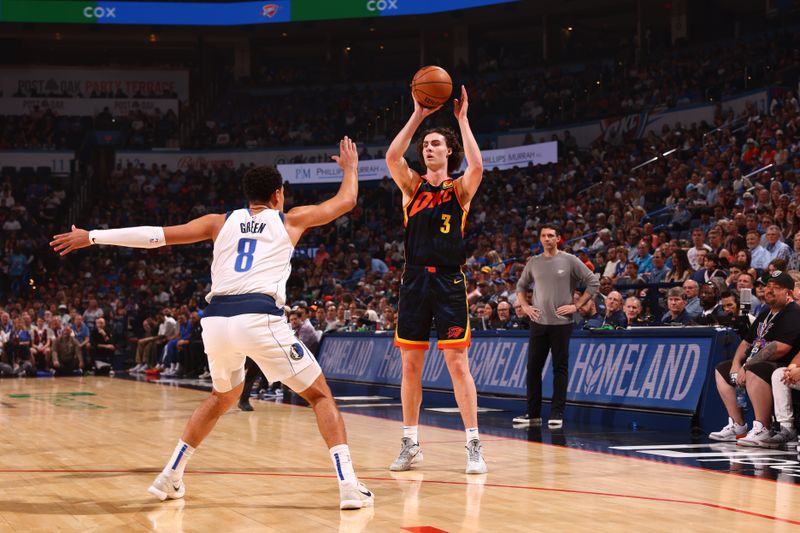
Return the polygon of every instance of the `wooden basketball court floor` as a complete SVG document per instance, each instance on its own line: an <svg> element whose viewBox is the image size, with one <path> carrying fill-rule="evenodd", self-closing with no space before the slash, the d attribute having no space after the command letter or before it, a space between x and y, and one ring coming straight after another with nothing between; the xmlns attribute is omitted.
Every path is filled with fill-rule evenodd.
<svg viewBox="0 0 800 533"><path fill-rule="evenodd" d="M375 509L339 512L337 486L328 455L310 409L296 405L255 402L256 412L246 413L235 409L223 417L214 432L196 452L186 471L186 499L161 503L145 491L170 454L189 415L208 393L189 389L109 378L0 380L0 532L108 532L125 531L212 532L504 531L671 531L787 531L800 529L800 486L632 458L484 435L483 442L490 473L482 476L465 476L464 432L430 427L420 428L425 462L413 472L389 473L388 466L399 449L399 422L344 412L357 473L376 495Z"/></svg>

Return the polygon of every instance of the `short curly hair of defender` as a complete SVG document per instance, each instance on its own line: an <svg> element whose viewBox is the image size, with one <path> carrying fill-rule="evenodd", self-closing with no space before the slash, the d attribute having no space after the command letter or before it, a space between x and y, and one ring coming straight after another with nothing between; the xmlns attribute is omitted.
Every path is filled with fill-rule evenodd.
<svg viewBox="0 0 800 533"><path fill-rule="evenodd" d="M281 175L275 168L266 166L251 168L244 175L242 181L243 192L246 198L249 202L268 202L274 192L283 186L283 180Z"/></svg>
<svg viewBox="0 0 800 533"><path fill-rule="evenodd" d="M463 148L459 139L455 132L451 128L441 127L434 127L426 130L419 136L416 147L420 162L424 165L423 144L426 137L432 133L440 133L445 139L446 146L453 150L447 161L447 170L449 174L459 170L464 156Z"/></svg>

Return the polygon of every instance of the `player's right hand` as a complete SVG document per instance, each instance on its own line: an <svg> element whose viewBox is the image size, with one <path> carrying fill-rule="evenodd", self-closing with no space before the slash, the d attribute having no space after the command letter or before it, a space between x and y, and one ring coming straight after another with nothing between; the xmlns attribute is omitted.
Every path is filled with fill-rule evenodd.
<svg viewBox="0 0 800 533"><path fill-rule="evenodd" d="M356 143L346 136L340 141L339 148L340 152L338 156L336 155L330 156L343 170L351 170L356 171L358 166L358 155Z"/></svg>
<svg viewBox="0 0 800 533"><path fill-rule="evenodd" d="M438 106L434 108L430 108L423 106L414 98L412 93L412 100L414 103L414 112L413 114L421 119L423 119L437 111L443 107L443 105Z"/></svg>
<svg viewBox="0 0 800 533"><path fill-rule="evenodd" d="M540 310L530 305L524 304L520 306L523 313L525 315L533 321L538 320L541 314Z"/></svg>
<svg viewBox="0 0 800 533"><path fill-rule="evenodd" d="M71 232L62 234L55 235L50 243L53 250L63 256L75 250L91 246L91 242L89 238L89 232L72 225Z"/></svg>

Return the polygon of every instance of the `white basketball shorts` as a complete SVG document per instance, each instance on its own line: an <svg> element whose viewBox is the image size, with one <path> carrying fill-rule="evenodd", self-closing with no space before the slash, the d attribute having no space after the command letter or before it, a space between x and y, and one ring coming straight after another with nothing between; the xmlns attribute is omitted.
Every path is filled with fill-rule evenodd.
<svg viewBox="0 0 800 533"><path fill-rule="evenodd" d="M242 314L230 317L210 316L202 318L201 323L203 328L202 335L214 389L222 393L227 392L238 386L244 379L244 369L245 357L250 357L260 368L270 382L282 382L297 392L301 392L310 386L322 372L314 355L295 335L285 317L269 314Z"/></svg>

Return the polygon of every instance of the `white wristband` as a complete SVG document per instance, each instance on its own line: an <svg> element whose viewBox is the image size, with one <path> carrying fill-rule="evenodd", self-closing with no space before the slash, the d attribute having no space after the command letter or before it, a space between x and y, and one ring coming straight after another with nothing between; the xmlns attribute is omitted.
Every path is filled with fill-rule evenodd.
<svg viewBox="0 0 800 533"><path fill-rule="evenodd" d="M145 226L105 230L93 230L89 232L89 237L92 244L98 244L111 245L135 248L155 248L167 245L166 244L163 227Z"/></svg>

